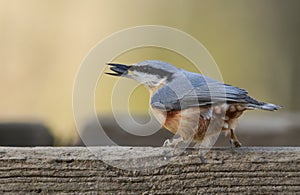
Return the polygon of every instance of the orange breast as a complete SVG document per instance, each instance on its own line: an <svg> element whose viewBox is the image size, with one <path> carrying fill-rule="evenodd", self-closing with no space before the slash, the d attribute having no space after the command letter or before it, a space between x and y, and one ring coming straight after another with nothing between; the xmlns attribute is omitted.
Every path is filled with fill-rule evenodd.
<svg viewBox="0 0 300 195"><path fill-rule="evenodd" d="M182 138L186 140L191 138L197 142L201 142L206 134L214 134L219 132L222 130L226 131L231 129L235 129L237 125L237 120L242 114L246 107L235 104L230 105L221 105L210 107L205 108L201 108L195 107L177 111L164 111L156 109L153 109L153 112L156 117L163 126L170 131L175 134L179 134ZM212 125L212 131L207 132L209 125ZM206 113L212 112L213 113L210 115Z"/></svg>
<svg viewBox="0 0 300 195"><path fill-rule="evenodd" d="M210 119L203 119L203 117L201 117L201 113L203 110L200 111L200 109L196 107L177 111L169 111L165 112L155 109L154 114L165 128L175 134L179 134L184 140L189 139L202 140L206 132L207 127L209 123Z"/></svg>

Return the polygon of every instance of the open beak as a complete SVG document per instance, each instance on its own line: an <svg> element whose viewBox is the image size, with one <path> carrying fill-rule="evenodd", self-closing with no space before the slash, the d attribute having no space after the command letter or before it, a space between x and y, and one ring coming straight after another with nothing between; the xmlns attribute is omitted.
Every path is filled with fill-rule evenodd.
<svg viewBox="0 0 300 195"><path fill-rule="evenodd" d="M123 65L124 64L111 63L107 63L107 65L111 66L110 69L111 70L115 72L111 73L107 73L106 71L106 74L114 76L123 76L127 75L128 71L131 66Z"/></svg>

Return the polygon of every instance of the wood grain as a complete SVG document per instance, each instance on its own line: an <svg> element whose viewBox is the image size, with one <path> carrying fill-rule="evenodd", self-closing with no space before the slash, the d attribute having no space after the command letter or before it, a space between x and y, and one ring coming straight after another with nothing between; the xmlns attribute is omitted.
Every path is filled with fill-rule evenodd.
<svg viewBox="0 0 300 195"><path fill-rule="evenodd" d="M172 194L176 193L183 194L218 193L281 193L296 194L300 192L300 148L294 147L255 147L238 149L234 153L228 148L200 149L202 155L199 155L199 149L188 149L183 152L179 149L142 147L52 147L16 148L0 147L0 194L23 194L27 193L34 194ZM120 169L114 166L123 167Z"/></svg>

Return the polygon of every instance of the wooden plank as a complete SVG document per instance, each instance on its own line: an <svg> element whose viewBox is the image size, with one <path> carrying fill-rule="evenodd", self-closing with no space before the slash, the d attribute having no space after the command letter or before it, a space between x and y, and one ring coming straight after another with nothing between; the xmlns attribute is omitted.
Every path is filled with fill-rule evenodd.
<svg viewBox="0 0 300 195"><path fill-rule="evenodd" d="M156 147L52 147L16 148L0 147L0 194L48 193L61 194L73 193L88 194L170 194L177 193L186 194L209 193L295 193L300 193L300 147L254 147L237 149L234 153L228 148L198 149L186 149L186 150Z"/></svg>

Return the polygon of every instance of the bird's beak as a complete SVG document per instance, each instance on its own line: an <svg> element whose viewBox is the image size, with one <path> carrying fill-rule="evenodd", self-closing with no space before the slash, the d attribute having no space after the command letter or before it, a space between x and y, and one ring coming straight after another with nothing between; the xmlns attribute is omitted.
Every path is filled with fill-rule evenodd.
<svg viewBox="0 0 300 195"><path fill-rule="evenodd" d="M131 66L123 65L124 64L111 63L107 63L107 65L111 66L110 69L111 70L115 72L113 73L107 73L106 71L106 74L114 76L126 76L128 73L128 71Z"/></svg>

